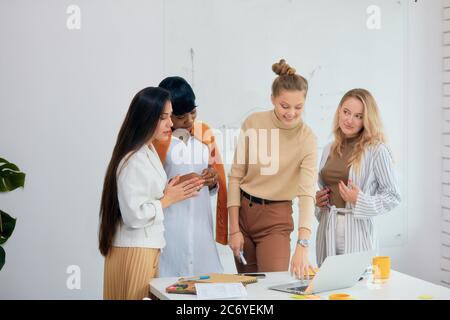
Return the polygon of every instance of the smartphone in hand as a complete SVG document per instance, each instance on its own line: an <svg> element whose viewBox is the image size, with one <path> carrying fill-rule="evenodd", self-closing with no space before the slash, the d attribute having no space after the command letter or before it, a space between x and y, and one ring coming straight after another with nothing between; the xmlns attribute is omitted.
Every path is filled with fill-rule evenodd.
<svg viewBox="0 0 450 320"><path fill-rule="evenodd" d="M193 172L180 176L180 178L177 183L178 184L186 181L196 177L200 178L201 176L198 174L194 172Z"/></svg>

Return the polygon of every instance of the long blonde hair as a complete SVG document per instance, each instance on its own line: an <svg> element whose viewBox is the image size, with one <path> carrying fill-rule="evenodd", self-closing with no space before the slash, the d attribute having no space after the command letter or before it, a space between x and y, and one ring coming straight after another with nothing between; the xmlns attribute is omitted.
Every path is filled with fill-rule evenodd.
<svg viewBox="0 0 450 320"><path fill-rule="evenodd" d="M367 147L379 144L385 142L385 136L378 106L372 94L366 89L357 88L349 91L343 96L336 111L333 122L333 128L334 142L331 147L331 155L337 157L341 157L345 139L345 136L339 126L339 115L344 102L349 98L354 98L359 100L363 105L363 126L349 160L348 167L353 166L358 172L360 167L364 151Z"/></svg>

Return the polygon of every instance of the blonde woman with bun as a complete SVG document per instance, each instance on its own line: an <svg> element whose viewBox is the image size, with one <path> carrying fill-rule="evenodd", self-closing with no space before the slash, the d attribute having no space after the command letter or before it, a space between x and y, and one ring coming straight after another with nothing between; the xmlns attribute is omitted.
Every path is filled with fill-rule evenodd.
<svg viewBox="0 0 450 320"><path fill-rule="evenodd" d="M377 251L378 247L374 222L374 218L390 211L400 203L400 197L391 152L386 144L379 110L376 102L371 93L364 89L354 89L347 92L341 100L334 116L333 127L334 140L324 148L319 168L319 178L318 182L320 190L316 194L316 216L319 222L316 243L317 262L320 266L327 256L372 250Z"/></svg>
<svg viewBox="0 0 450 320"><path fill-rule="evenodd" d="M314 212L315 189L317 181L317 145L315 135L302 119L308 87L308 82L283 60L272 65L272 70L278 75L273 82L271 100L274 107L270 110L251 114L243 123L231 170L229 174L228 205L230 223L229 230L229 245L233 252L238 272L259 272L288 271L290 262L290 271L300 278L308 276L309 270L308 249ZM299 197L299 228L296 236L298 240L292 259L290 259L290 235L294 228L292 213L292 199ZM269 152L271 163L266 162Z"/></svg>

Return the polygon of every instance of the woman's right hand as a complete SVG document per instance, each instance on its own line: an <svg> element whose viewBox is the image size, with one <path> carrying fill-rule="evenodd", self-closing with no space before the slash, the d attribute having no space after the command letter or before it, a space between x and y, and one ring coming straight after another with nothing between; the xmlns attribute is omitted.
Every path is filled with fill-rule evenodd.
<svg viewBox="0 0 450 320"><path fill-rule="evenodd" d="M165 208L173 204L184 200L197 195L199 190L203 187L204 181L203 179L198 177L192 178L183 182L179 183L180 176L177 176L170 180L165 189L163 198L161 200L161 204L163 208Z"/></svg>
<svg viewBox="0 0 450 320"><path fill-rule="evenodd" d="M241 231L236 232L230 233L229 238L229 246L231 249L233 253L233 255L239 259L240 255L240 252L243 251L244 241L243 235Z"/></svg>
<svg viewBox="0 0 450 320"><path fill-rule="evenodd" d="M321 208L326 207L329 203L329 194L330 190L327 188L325 188L316 192L316 206L320 207Z"/></svg>

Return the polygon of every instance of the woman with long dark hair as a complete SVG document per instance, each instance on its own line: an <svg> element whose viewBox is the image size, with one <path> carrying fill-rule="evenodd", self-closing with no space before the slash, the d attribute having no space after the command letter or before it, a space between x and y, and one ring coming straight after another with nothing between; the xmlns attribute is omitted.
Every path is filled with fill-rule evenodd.
<svg viewBox="0 0 450 320"><path fill-rule="evenodd" d="M198 177L178 184L179 177L175 177L167 184L167 176L152 143L155 139L160 140L167 139L172 127L171 117L172 109L169 92L161 88L149 87L137 93L133 99L119 133L105 177L100 209L99 247L101 254L105 256L104 277L104 299L142 299L148 295L148 285L151 279L158 274L159 257L160 251L165 245L163 221L163 209L175 203L196 195L204 181Z"/></svg>

